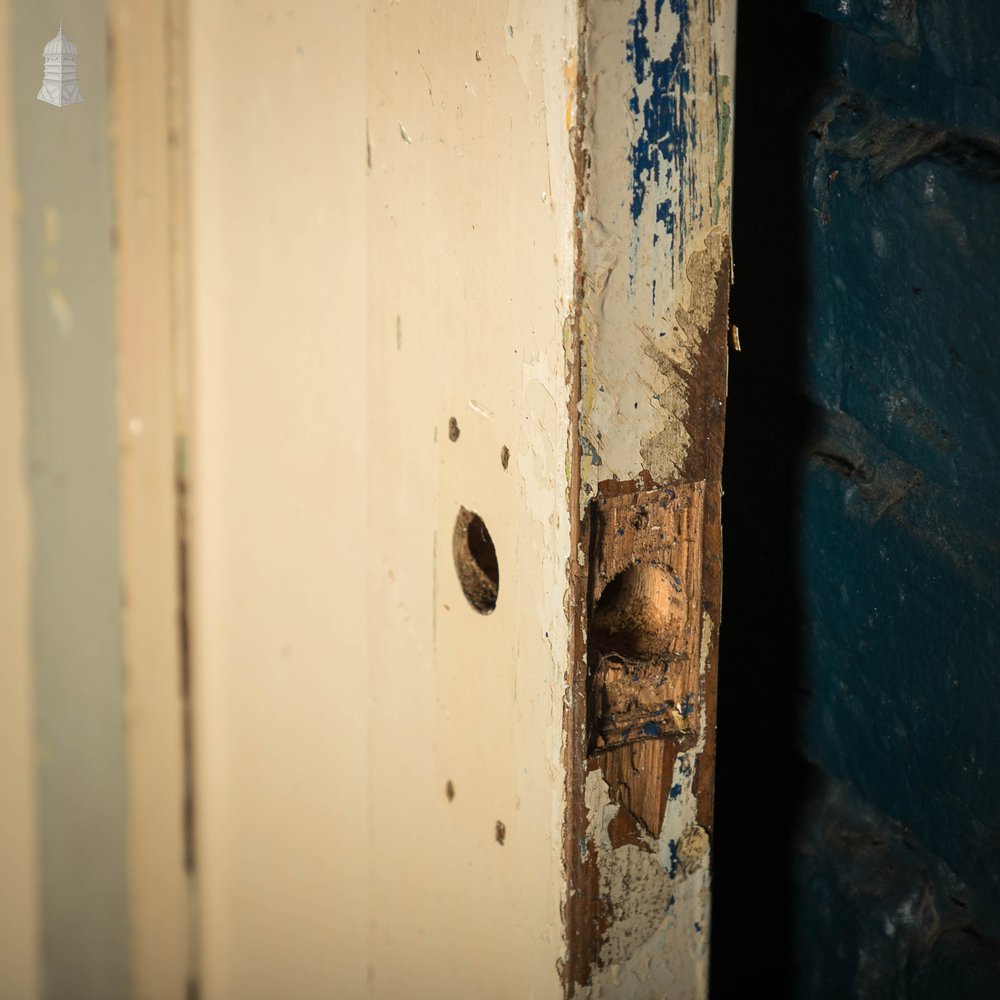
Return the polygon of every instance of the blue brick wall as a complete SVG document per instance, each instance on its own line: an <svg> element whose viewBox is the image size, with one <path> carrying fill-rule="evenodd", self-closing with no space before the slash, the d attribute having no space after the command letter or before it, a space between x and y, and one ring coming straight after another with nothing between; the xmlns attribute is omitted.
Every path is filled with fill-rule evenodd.
<svg viewBox="0 0 1000 1000"><path fill-rule="evenodd" d="M773 873L776 899L757 903L774 921L777 953L762 959L780 994L800 998L851 997L949 998L1000 997L1000 530L1000 4L990 0L810 0L808 14L783 13L785 37L769 44L773 64L762 68L760 51L737 65L735 313L748 359L733 357L727 453L727 578L721 666L717 910L715 993L728 997L733 978L719 964L738 939L740 917L734 902L755 858L757 892ZM757 797L728 791L750 767L726 758L728 727L756 757L756 787L772 773L774 786ZM781 17L746 3L739 24L758 39L782 29ZM776 713L744 718L756 685L737 674L752 662ZM773 833L736 834L750 816ZM755 624L747 607L762 599L770 604ZM771 441L775 452L754 464L745 452L760 453ZM766 579L756 590L744 581L753 573Z"/></svg>

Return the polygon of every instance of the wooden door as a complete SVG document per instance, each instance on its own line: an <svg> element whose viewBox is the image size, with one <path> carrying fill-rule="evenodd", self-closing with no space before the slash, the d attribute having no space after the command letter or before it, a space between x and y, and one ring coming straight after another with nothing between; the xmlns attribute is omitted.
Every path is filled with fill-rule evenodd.
<svg viewBox="0 0 1000 1000"><path fill-rule="evenodd" d="M716 655L720 593L720 473L728 333L730 146L735 0L438 4L162 0L144 12L110 1L107 93L114 126L117 321L122 522L124 686L134 710L127 736L130 968L135 996L228 998L319 997L702 997L706 990Z"/></svg>
<svg viewBox="0 0 1000 1000"><path fill-rule="evenodd" d="M728 241L733 5L614 3L520 8L497 3L461 13L431 4L381 6L335 24L321 7L215 9L192 19L193 128L195 623L206 990L264 996L281 982L366 984L374 996L652 995L697 996L704 992L708 933L715 655L719 617L719 500L730 272ZM267 942L281 937L291 912L304 931L277 959ZM473 587L477 570L493 583L495 608L477 607ZM475 555L484 527L495 550L495 567ZM239 20L244 42L228 56L224 40ZM614 697L639 703L625 728ZM630 681L603 682L625 662Z"/></svg>

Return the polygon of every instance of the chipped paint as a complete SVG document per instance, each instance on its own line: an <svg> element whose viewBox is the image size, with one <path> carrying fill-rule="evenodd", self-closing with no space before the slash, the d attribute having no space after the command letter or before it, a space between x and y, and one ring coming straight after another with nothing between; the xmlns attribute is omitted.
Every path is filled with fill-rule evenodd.
<svg viewBox="0 0 1000 1000"><path fill-rule="evenodd" d="M710 246L711 233L728 233L731 144L731 71L735 3L716 4L714 19L707 3L674 1L668 6L641 1L632 9L621 3L595 4L588 9L587 42L592 75L600 76L587 104L585 148L591 165L586 179L582 380L581 435L594 453L582 481L593 489L601 478L631 479L646 467L657 481L679 479L689 448L687 378L694 366L699 344L699 318L689 315L698 277L690 274L688 256ZM636 442L651 442L645 459ZM629 177L628 190L621 189L622 176ZM624 130L628 142L617 141Z"/></svg>
<svg viewBox="0 0 1000 1000"><path fill-rule="evenodd" d="M569 825L583 852L575 863L568 846L573 890L586 899L571 908L568 995L589 998L703 998L707 989L712 755L714 751L714 669L719 619L720 473L728 317L732 75L735 52L735 0L624 0L585 4L581 234L581 313L579 321L578 509L608 484L637 489L702 479L707 480L702 631L697 689L683 703L697 730L686 742L674 736L664 773L643 775L661 794L643 797L633 810L663 802L662 824L629 811L630 794L614 759L593 757L587 763L582 797L583 827L571 808ZM569 745L577 738L570 716Z"/></svg>
<svg viewBox="0 0 1000 1000"><path fill-rule="evenodd" d="M490 409L483 404L471 398L468 403L469 409L473 412L487 419L494 419L495 415Z"/></svg>
<svg viewBox="0 0 1000 1000"><path fill-rule="evenodd" d="M611 901L613 916L599 959L600 968L586 989L577 991L576 996L596 1000L641 1000L666 992L671 999L704 997L707 983L708 936L701 932L710 923L709 832L699 823L694 763L705 750L705 732L703 728L693 749L679 753L674 764L669 800L658 839L640 831L641 845L612 846L608 826L623 807L610 799L610 789L598 768L587 775L586 802L588 813L587 841L596 852L602 896ZM704 683L710 650L708 642L702 648L700 675ZM707 613L703 621L704 632L712 627Z"/></svg>

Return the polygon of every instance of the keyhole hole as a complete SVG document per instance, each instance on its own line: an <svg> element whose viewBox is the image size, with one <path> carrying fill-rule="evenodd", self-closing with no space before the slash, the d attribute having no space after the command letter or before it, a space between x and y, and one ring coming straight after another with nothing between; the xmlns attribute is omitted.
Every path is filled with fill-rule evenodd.
<svg viewBox="0 0 1000 1000"><path fill-rule="evenodd" d="M462 507L456 519L453 537L453 552L456 570L463 593L471 605L482 614L488 614L495 610L499 588L499 567L495 546L486 525L478 514Z"/></svg>

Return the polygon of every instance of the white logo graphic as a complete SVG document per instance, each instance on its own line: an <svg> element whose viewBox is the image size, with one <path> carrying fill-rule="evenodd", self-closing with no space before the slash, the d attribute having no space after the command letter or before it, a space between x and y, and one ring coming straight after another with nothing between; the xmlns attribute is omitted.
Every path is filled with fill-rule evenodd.
<svg viewBox="0 0 1000 1000"><path fill-rule="evenodd" d="M58 34L45 45L43 50L44 66L44 79L36 99L61 107L80 102L82 98L80 92L77 71L78 52L76 46L64 36L61 22Z"/></svg>

